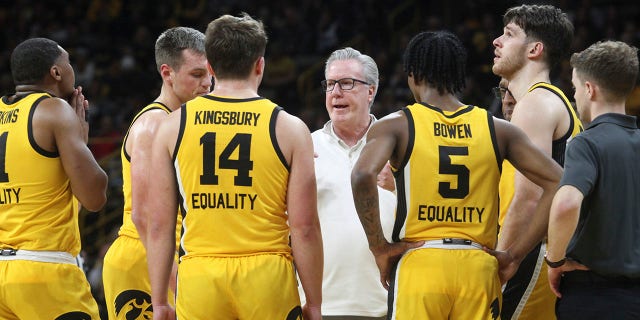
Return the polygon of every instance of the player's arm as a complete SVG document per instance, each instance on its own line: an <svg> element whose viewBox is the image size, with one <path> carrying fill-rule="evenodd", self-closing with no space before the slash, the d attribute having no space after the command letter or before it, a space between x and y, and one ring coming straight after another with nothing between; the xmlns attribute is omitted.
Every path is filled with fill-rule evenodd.
<svg viewBox="0 0 640 320"><path fill-rule="evenodd" d="M356 210L368 240L369 246L375 255L375 249L384 247L388 243L384 237L381 225L379 211L379 202L378 187L377 183L378 175L383 169L391 157L396 147L397 137L394 130L394 121L386 117L374 123L373 123L367 135L367 141L365 146L352 171L351 177L352 191Z"/></svg>
<svg viewBox="0 0 640 320"><path fill-rule="evenodd" d="M291 237L291 244L294 260L307 301L303 307L306 315L315 319L321 318L323 258L323 249L321 232L317 209L317 196L314 166L314 156L312 140L308 129L304 123L299 119L281 111L278 115L276 126L276 135L278 143L290 166L289 180L287 192L287 208Z"/></svg>
<svg viewBox="0 0 640 320"><path fill-rule="evenodd" d="M511 123L522 130L534 145L544 152L547 156L551 156L553 136L557 122L552 108L545 104L545 97L542 90L534 90L521 99L516 106L512 115ZM537 205L543 192L541 188L528 178L521 172L517 171L515 174L514 187L514 195L505 218L504 224L501 228L500 238L497 247L500 249L508 248L519 236L516 230L522 230L527 225L534 214Z"/></svg>
<svg viewBox="0 0 640 320"><path fill-rule="evenodd" d="M145 213L141 208L147 201L149 186L153 181L154 175L151 170L152 160L151 149L152 143L157 131L160 122L168 116L163 110L150 110L138 117L131 127L126 142L125 148L132 159L130 160L131 182L132 220L135 225L141 239L146 248L147 226L147 222L148 218Z"/></svg>
<svg viewBox="0 0 640 320"><path fill-rule="evenodd" d="M76 89L70 101L71 105L66 101L58 98L45 99L37 108L37 115L34 115L34 126L39 129L44 125L48 130L38 131L44 133L53 132L53 144L59 153L63 168L70 181L71 190L82 206L92 212L99 211L106 204L106 191L108 178L106 174L96 161L87 145L89 125L85 118L85 109L88 108L88 103L84 98L80 89Z"/></svg>
<svg viewBox="0 0 640 320"><path fill-rule="evenodd" d="M180 113L174 112L161 122L154 137L151 150L152 161L150 171L154 175L149 179L147 201L143 203L141 208L147 218L147 253L149 273L151 283L152 301L155 316L156 310L170 308L167 301L167 295L175 251L175 233L177 209L177 188L172 160L172 156L178 133Z"/></svg>
<svg viewBox="0 0 640 320"><path fill-rule="evenodd" d="M520 129L502 120L494 119L496 133L500 142L502 155L508 160L526 177L542 189L542 195L535 208L533 215L529 216L526 225L505 224L505 228L512 228L506 231L520 236L506 249L512 261L508 261L509 267L501 262L501 281L505 281L512 276L520 262L526 255L545 236L548 223L550 206L562 173L562 168L551 158L534 145ZM522 212L510 213L520 219Z"/></svg>
<svg viewBox="0 0 640 320"><path fill-rule="evenodd" d="M406 139L407 120L401 112L397 112L381 119L372 125L367 135L367 142L361 154L352 171L351 177L352 191L356 210L367 237L369 247L374 256L380 272L380 279L383 286L388 289L390 269L394 262L398 260L406 250L422 245L422 243L408 243L402 242L390 244L385 238L381 226L377 177L379 173L390 159L393 166L397 164L404 154L402 139Z"/></svg>

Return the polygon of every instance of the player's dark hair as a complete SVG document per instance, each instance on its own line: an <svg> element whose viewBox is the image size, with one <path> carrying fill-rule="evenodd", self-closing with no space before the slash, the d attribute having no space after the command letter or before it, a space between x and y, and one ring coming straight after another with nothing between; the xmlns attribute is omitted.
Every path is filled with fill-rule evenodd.
<svg viewBox="0 0 640 320"><path fill-rule="evenodd" d="M504 16L503 21L505 26L512 22L523 29L527 37L543 43L544 47L543 54L550 68L556 66L562 59L566 58L570 50L573 39L574 28L566 13L562 12L560 9L550 5L522 5L508 9Z"/></svg>
<svg viewBox="0 0 640 320"><path fill-rule="evenodd" d="M404 70L407 74L411 74L417 83L425 81L436 88L440 94L460 92L465 87L466 67L467 54L465 49L460 40L453 34L447 31L438 31L434 32L423 32L413 37L409 43L404 53Z"/></svg>
<svg viewBox="0 0 640 320"><path fill-rule="evenodd" d="M268 39L262 22L254 19L246 13L241 13L239 17L228 15L224 15L210 22L205 33L205 49L208 60L217 78L232 79L245 79L251 72L251 70L258 59L264 55Z"/></svg>
<svg viewBox="0 0 640 320"><path fill-rule="evenodd" d="M31 38L19 44L12 52L10 60L11 71L13 79L15 85L36 84L40 83L62 53L58 43L52 40L44 38Z"/></svg>

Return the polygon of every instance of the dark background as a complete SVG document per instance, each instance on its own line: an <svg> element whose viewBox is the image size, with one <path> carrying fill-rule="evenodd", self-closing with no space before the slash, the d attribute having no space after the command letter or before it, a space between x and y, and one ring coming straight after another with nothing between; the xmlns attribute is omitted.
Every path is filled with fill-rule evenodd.
<svg viewBox="0 0 640 320"><path fill-rule="evenodd" d="M459 95L463 102L487 108L499 116L499 102L492 95L490 89L500 81L491 71L493 55L492 40L502 33L502 15L509 7L525 3L554 4L568 14L575 26L575 37L572 51L578 51L599 40L608 39L622 40L637 47L640 41L638 21L640 6L634 1L583 0L579 1L518 1L494 0L426 1L420 0L386 1L291 0L263 1L236 0L216 1L193 0L164 2L115 0L19 1L0 0L0 96L14 92L9 66L10 51L20 42L31 37L47 37L57 41L69 52L76 74L77 85L83 85L85 95L91 104L91 118L90 147L109 175L109 202L99 214L81 214L80 226L83 236L83 249L89 269L88 275L98 302L102 299L100 272L102 256L113 239L121 222L122 198L119 146L132 118L139 110L158 96L161 82L155 66L153 47L157 36L168 27L189 26L204 32L208 23L222 14L237 14L243 11L264 22L269 38L267 49L265 76L259 93L281 105L289 112L300 116L313 132L328 119L319 82L323 79L324 61L333 50L347 45L373 57L380 69L380 85L373 113L381 117L413 102L402 69L401 55L408 40L419 31L448 29L462 39L469 53L467 88ZM552 72L552 82L562 88L572 101L573 95L570 82L571 70L567 60ZM628 100L628 112L637 115L640 111L640 86Z"/></svg>

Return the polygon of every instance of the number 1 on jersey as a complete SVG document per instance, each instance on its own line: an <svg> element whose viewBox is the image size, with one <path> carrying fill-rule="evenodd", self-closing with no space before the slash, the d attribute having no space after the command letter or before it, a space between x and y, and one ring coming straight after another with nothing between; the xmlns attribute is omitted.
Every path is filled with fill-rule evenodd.
<svg viewBox="0 0 640 320"><path fill-rule="evenodd" d="M0 182L9 182L9 179L8 174L6 171L6 152L7 144L8 132L5 132L0 135Z"/></svg>

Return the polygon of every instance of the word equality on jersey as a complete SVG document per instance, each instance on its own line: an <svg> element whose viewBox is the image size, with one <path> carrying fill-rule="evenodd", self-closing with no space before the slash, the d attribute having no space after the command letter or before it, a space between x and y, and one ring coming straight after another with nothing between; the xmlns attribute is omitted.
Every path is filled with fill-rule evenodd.
<svg viewBox="0 0 640 320"><path fill-rule="evenodd" d="M486 208L470 207L454 207L446 206L424 205L418 205L418 220L427 220L431 222L437 221L440 222L473 223L482 223L482 216Z"/></svg>
<svg viewBox="0 0 640 320"><path fill-rule="evenodd" d="M21 190L21 188L5 188L0 191L0 204L6 204L19 203L20 199L19 195Z"/></svg>
<svg viewBox="0 0 640 320"><path fill-rule="evenodd" d="M194 209L245 209L254 210L255 206L255 201L259 195L255 194L237 193L233 194L227 193L191 193L191 207Z"/></svg>
<svg viewBox="0 0 640 320"><path fill-rule="evenodd" d="M216 111L207 110L203 111L197 111L195 114L194 123L195 125L206 124L236 125L240 125L257 126L258 119L261 115L259 113L251 112L243 112L221 111Z"/></svg>

